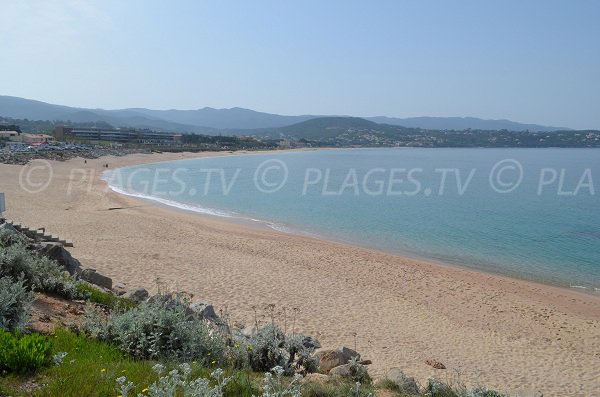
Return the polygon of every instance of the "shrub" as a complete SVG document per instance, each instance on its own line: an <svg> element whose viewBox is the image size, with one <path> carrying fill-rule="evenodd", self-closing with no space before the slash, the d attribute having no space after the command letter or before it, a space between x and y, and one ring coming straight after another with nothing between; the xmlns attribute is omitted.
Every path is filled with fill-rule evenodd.
<svg viewBox="0 0 600 397"><path fill-rule="evenodd" d="M147 396L152 397L174 397L178 396L189 397L223 397L223 392L225 387L231 378L225 377L223 370L217 369L211 373L211 377L216 381L216 386L210 386L209 380L201 377L194 380L190 380L191 368L188 364L180 364L180 370L175 369L164 375L165 366L157 364L152 368L159 375L159 380L151 385L146 389ZM129 393L135 386L125 376L116 379L118 390L120 397L128 397Z"/></svg>
<svg viewBox="0 0 600 397"><path fill-rule="evenodd" d="M7 276L0 278L0 329L9 330L23 330L28 322L30 314L31 306L34 300L33 294L28 290L22 277L19 277L16 282Z"/></svg>
<svg viewBox="0 0 600 397"><path fill-rule="evenodd" d="M177 297L170 300L156 300L152 302L145 302L127 311L121 312L114 312L106 317L97 309L88 307L84 324L85 330L91 335L102 340L115 343L123 351L137 358L150 359L162 357L184 361L196 360L208 364L222 363L224 356L224 342L220 334L214 332L206 322L189 311L187 303Z"/></svg>
<svg viewBox="0 0 600 397"><path fill-rule="evenodd" d="M38 334L23 335L23 336L14 335L8 332L0 330L0 369L4 371L15 372L32 372L46 365L50 362L51 356L52 344L44 337Z"/></svg>
<svg viewBox="0 0 600 397"><path fill-rule="evenodd" d="M250 338L247 349L249 354L249 360L251 368L255 371L269 371L273 368L278 367L286 368L288 363L289 353L284 349L285 343L285 336L278 326L272 324L268 324L257 330Z"/></svg>
<svg viewBox="0 0 600 397"><path fill-rule="evenodd" d="M301 397L301 392L300 381L303 376L296 374L290 381L286 381L283 377L285 371L284 368L277 366L269 372L265 373L262 397Z"/></svg>
<svg viewBox="0 0 600 397"><path fill-rule="evenodd" d="M25 283L30 289L41 292L55 293L68 299L74 299L82 297L75 287L75 279L71 276L65 273L57 262L48 258L38 256L32 252L21 242L16 242L8 245L0 247L0 277L9 277L15 280L22 276Z"/></svg>

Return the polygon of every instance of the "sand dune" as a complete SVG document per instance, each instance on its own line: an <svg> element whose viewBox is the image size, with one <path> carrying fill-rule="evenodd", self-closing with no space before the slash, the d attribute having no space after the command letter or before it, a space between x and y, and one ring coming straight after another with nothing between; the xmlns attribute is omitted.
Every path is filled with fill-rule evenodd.
<svg viewBox="0 0 600 397"><path fill-rule="evenodd" d="M20 166L0 165L0 191L6 192L7 208L6 217L31 226L46 227L47 231L75 241L72 252L82 263L131 286L154 287L157 278L173 286L194 293L195 299L208 301L231 315L234 320L250 323L254 318L253 306L262 307L273 302L280 309L285 306L291 328L292 308L299 308L295 328L318 337L324 346L355 345L365 357L374 360L370 371L378 376L396 365L423 382L430 376L453 378L456 374L469 383L479 382L502 391L528 393L541 389L545 396L600 396L600 298L574 291L410 259L347 245L259 229L221 219L162 208L111 192L100 178L105 162L112 168L142 163L194 157L190 154L153 154L91 160L76 159L61 163L52 162L53 182L41 193L28 193L19 185L30 169L29 183L44 182L44 171ZM423 363L430 357L445 363L447 370L436 370Z"/></svg>

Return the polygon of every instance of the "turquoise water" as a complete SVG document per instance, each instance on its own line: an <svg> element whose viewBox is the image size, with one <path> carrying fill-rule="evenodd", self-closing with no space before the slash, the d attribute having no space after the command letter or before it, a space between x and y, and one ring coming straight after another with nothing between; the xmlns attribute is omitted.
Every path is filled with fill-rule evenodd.
<svg viewBox="0 0 600 397"><path fill-rule="evenodd" d="M600 175L600 150L590 149L411 149L354 149L230 156L154 164L117 170L105 176L112 188L123 193L146 198L193 211L263 223L278 230L324 237L393 252L496 273L565 286L584 287L591 291L600 291Z"/></svg>

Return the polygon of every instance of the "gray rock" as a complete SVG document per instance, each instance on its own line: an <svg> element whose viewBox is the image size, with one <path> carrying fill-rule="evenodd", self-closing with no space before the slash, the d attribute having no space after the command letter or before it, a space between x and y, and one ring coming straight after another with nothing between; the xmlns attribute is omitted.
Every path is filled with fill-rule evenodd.
<svg viewBox="0 0 600 397"><path fill-rule="evenodd" d="M352 378L351 364L346 364L338 366L337 366L333 368L329 371L329 375L332 377Z"/></svg>
<svg viewBox="0 0 600 397"><path fill-rule="evenodd" d="M404 374L402 370L398 368L393 368L388 371L385 377L391 381L399 387L399 391L406 394L419 395L419 387L417 383L413 377L408 377Z"/></svg>
<svg viewBox="0 0 600 397"><path fill-rule="evenodd" d="M137 303L140 303L148 299L149 295L148 291L146 289L142 288L138 288L133 290L132 290L123 295L125 296L124 297L132 300Z"/></svg>
<svg viewBox="0 0 600 397"><path fill-rule="evenodd" d="M441 395L446 396L455 395L451 387L439 380L434 378L429 378L427 385L425 389L425 393L429 395Z"/></svg>
<svg viewBox="0 0 600 397"><path fill-rule="evenodd" d="M345 347L340 347L336 350L339 352L345 357L346 361L347 362L348 362L352 359L357 358L355 359L360 360L361 357L359 353L352 349Z"/></svg>
<svg viewBox="0 0 600 397"><path fill-rule="evenodd" d="M118 283L114 285L113 286L113 291L117 296L121 296L126 294L128 291L126 286L122 283Z"/></svg>
<svg viewBox="0 0 600 397"><path fill-rule="evenodd" d="M43 242L38 245L38 253L45 256L58 262L69 274L74 275L78 274L82 272L81 267L81 263L77 259L73 258L69 252L64 248L62 244L55 242Z"/></svg>
<svg viewBox="0 0 600 397"><path fill-rule="evenodd" d="M312 349L316 349L321 348L321 345L318 340L310 336L305 336L302 342L302 343L305 348Z"/></svg>
<svg viewBox="0 0 600 397"><path fill-rule="evenodd" d="M207 320L214 321L218 319L218 317L212 305L207 303L201 302L197 302L190 305L190 309L196 314Z"/></svg>
<svg viewBox="0 0 600 397"><path fill-rule="evenodd" d="M112 279L106 276L100 274L94 269L87 268L83 270L80 274L80 278L92 284L111 290L112 288Z"/></svg>

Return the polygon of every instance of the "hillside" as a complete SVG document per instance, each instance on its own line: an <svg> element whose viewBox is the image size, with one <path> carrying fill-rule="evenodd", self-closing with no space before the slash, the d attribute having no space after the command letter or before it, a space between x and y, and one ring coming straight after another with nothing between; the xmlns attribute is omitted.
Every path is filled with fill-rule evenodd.
<svg viewBox="0 0 600 397"><path fill-rule="evenodd" d="M114 110L80 108L51 104L39 101L9 96L0 96L0 116L8 118L38 120L58 120L76 122L104 122L114 126L212 134L242 130L282 128L313 119L332 116L306 115L290 116L267 113L236 107L228 109L216 109L207 107L193 110L158 110L139 108L118 109ZM552 127L534 124L524 124L506 120L486 120L470 117L434 117L398 118L378 116L363 118L365 120L377 123L404 127L443 130L456 130L475 129L479 130L544 131L565 130L566 128Z"/></svg>

